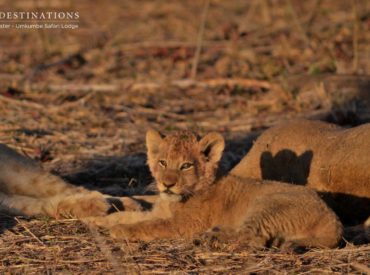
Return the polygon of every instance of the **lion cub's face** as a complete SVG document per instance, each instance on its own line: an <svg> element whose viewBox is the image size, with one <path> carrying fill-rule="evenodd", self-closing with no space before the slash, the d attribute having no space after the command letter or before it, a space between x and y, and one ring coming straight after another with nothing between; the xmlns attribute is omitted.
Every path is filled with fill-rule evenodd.
<svg viewBox="0 0 370 275"><path fill-rule="evenodd" d="M146 142L148 153L148 164L152 174L155 179L162 198L174 201L179 201L212 184L215 179L216 172L224 147L224 139L219 133L210 133L199 140L196 135L188 131L180 131L162 138L158 132L149 129L146 136Z"/></svg>

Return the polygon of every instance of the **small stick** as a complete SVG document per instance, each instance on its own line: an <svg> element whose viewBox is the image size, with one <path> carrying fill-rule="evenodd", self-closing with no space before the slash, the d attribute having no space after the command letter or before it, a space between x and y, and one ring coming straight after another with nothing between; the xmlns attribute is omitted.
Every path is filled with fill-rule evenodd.
<svg viewBox="0 0 370 275"><path fill-rule="evenodd" d="M93 225L88 225L88 228L92 235L96 241L96 243L106 258L111 264L115 272L115 274L122 274L122 267L118 260L117 259L112 253L110 248L105 242L105 241L96 228L97 227L91 226Z"/></svg>
<svg viewBox="0 0 370 275"><path fill-rule="evenodd" d="M357 73L358 69L359 59L359 53L358 55L359 45L358 41L359 39L359 28L358 15L357 0L352 0L352 4L353 24L353 72L356 73Z"/></svg>
<svg viewBox="0 0 370 275"><path fill-rule="evenodd" d="M1 101L12 104L17 105L23 107L29 107L37 109L45 109L45 107L44 106L37 103L25 100L19 100L11 98L10 98L0 95L0 101Z"/></svg>
<svg viewBox="0 0 370 275"><path fill-rule="evenodd" d="M197 39L197 42L195 55L193 61L191 73L191 78L194 79L196 78L197 70L198 65L201 51L205 26L206 20L207 17L210 4L210 0L205 0L205 2L202 15L201 23Z"/></svg>
<svg viewBox="0 0 370 275"><path fill-rule="evenodd" d="M34 239L42 245L45 246L45 245L37 236L33 234L29 228L24 224L16 217L14 219L30 234Z"/></svg>
<svg viewBox="0 0 370 275"><path fill-rule="evenodd" d="M306 32L303 27L299 20L298 16L295 10L294 9L293 5L291 1L292 0L286 0L287 6L289 11L291 15L295 25L297 29L301 34L302 39L303 39L308 46L310 45L309 43L309 39Z"/></svg>
<svg viewBox="0 0 370 275"><path fill-rule="evenodd" d="M370 268L363 264L356 262L354 262L350 264L353 268L361 272L362 273L366 274L370 274Z"/></svg>
<svg viewBox="0 0 370 275"><path fill-rule="evenodd" d="M316 1L313 6L313 8L311 8L311 12L309 16L308 15L307 25L307 29L309 29L312 25L318 14L318 10L322 3L322 0L316 0Z"/></svg>

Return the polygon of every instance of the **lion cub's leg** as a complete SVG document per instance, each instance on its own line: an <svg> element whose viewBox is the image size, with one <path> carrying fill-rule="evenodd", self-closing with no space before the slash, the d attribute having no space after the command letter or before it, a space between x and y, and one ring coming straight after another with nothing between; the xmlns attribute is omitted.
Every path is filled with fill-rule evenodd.
<svg viewBox="0 0 370 275"><path fill-rule="evenodd" d="M166 213L166 207L159 207L148 213L150 218L151 219L131 224L121 224L113 226L110 230L112 237L120 239L137 240L141 240L148 241L156 239L169 238L175 238L179 237L186 238L190 238L197 234L206 231L211 225L211 221L204 218L200 218L199 215L188 215L190 214L184 209L174 217L170 207L168 207L168 211Z"/></svg>
<svg viewBox="0 0 370 275"><path fill-rule="evenodd" d="M181 237L186 236L186 233L190 234L193 232L183 232L174 221L173 219L157 219L155 220L150 220L137 223L133 224L122 224L113 226L110 230L110 233L113 238L120 239L126 239L132 241L139 240L146 241L150 241L155 239L172 238Z"/></svg>
<svg viewBox="0 0 370 275"><path fill-rule="evenodd" d="M133 224L145 221L154 219L155 217L152 212L132 211L120 211L122 212L118 212L110 214L106 216L100 217L91 217L84 219L84 222L101 227L106 228L110 228L116 225L123 224Z"/></svg>
<svg viewBox="0 0 370 275"><path fill-rule="evenodd" d="M174 238L179 237L179 233L173 226L170 220L157 219L159 220L155 220L145 221L133 224L121 224L113 226L110 230L111 236L116 239L126 239L132 241L140 240L145 241L150 241L156 239L170 238Z"/></svg>
<svg viewBox="0 0 370 275"><path fill-rule="evenodd" d="M146 204L149 201L153 202L151 211L140 211L144 209L140 201L138 204L137 196L134 197L123 197L119 198L124 206L124 211L117 212L103 217L92 217L83 220L87 223L101 227L109 228L115 225L122 224L133 224L149 220L152 220L160 218L165 219L169 218L172 216L170 207L168 206L168 202L164 202L160 200L159 196L148 196L148 201L146 196L138 196L140 199L144 199ZM129 210L135 210L133 211L127 211ZM153 200L156 198L156 201Z"/></svg>

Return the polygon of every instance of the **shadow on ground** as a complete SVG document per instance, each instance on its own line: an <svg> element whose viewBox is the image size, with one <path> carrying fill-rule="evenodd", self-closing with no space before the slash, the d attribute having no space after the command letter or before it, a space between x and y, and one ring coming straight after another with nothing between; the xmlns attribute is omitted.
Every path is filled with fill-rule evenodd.
<svg viewBox="0 0 370 275"><path fill-rule="evenodd" d="M0 235L7 230L12 228L12 227L16 225L16 221L15 221L14 217L13 217L5 212L1 211L0 212Z"/></svg>
<svg viewBox="0 0 370 275"><path fill-rule="evenodd" d="M119 196L146 195L155 194L156 190L154 184L152 184L153 180L146 162L146 153L134 153L125 156L103 157L98 157L88 161L78 171L61 176L67 181L77 185L82 185L90 189L97 190L110 195ZM219 176L224 175L234 167L249 150L252 146L253 142L259 135L261 131L255 131L243 137L226 141L226 145L224 153L220 163Z"/></svg>

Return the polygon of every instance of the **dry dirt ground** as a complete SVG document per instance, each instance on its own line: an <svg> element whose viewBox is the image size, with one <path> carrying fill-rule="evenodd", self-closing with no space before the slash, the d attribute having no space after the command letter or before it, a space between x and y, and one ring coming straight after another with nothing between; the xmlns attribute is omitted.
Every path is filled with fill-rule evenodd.
<svg viewBox="0 0 370 275"><path fill-rule="evenodd" d="M0 142L6 143L42 163L44 167L74 183L115 195L141 194L149 192L145 188L152 180L145 164L144 132L150 127L166 132L188 128L204 133L213 130L221 132L228 141L222 164L226 172L247 152L256 136L267 127L295 117L306 117L325 120L347 126L353 126L370 121L370 1L320 0L210 1L202 42L203 46L196 69L196 79L190 80L197 43L197 38L207 1L93 1L13 1L1 0L0 10L29 9L53 9L76 10L80 12L79 29L72 30L0 30ZM147 273L160 274L247 273L276 274L332 273L369 274L370 245L355 246L349 243L345 248L329 250L312 250L300 255L272 250L260 251L237 250L232 244L210 247L180 240L143 243L113 242L106 233L88 229L76 220L54 220L43 218L8 217L5 213L0 216L0 274L60 273L71 274Z"/></svg>

